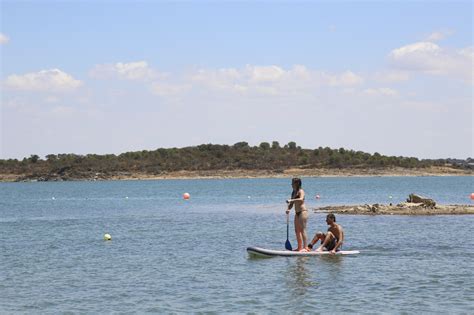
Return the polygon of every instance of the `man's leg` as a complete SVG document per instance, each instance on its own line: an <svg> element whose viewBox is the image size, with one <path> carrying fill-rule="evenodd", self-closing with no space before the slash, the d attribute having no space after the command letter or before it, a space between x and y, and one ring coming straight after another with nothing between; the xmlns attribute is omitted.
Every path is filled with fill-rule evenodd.
<svg viewBox="0 0 474 315"><path fill-rule="evenodd" d="M324 240L321 245L316 251L323 251L324 249L335 237L332 233L333 232L328 231L328 232Z"/></svg>
<svg viewBox="0 0 474 315"><path fill-rule="evenodd" d="M319 240L321 240L321 243L323 243L325 238L325 234L322 232L317 232L312 240L309 245L312 245L308 247L312 248Z"/></svg>

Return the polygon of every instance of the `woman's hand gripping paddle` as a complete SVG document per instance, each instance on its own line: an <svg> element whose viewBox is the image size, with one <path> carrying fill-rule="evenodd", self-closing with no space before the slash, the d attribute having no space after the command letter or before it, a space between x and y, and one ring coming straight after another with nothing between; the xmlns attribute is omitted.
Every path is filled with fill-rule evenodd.
<svg viewBox="0 0 474 315"><path fill-rule="evenodd" d="M292 249L291 242L290 244L289 237L289 213L287 213L287 239L285 243L285 247L286 249L291 251Z"/></svg>

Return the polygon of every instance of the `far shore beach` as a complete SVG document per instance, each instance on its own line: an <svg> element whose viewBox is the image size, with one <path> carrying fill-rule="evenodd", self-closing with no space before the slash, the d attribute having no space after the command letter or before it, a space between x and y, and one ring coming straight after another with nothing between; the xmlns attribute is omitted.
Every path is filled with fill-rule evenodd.
<svg viewBox="0 0 474 315"><path fill-rule="evenodd" d="M98 172L86 174L63 174L60 176L56 174L43 175L29 174L0 174L0 182L31 181L73 181L82 180L86 181L103 180L154 180L177 179L215 179L238 178L278 178L301 177L385 177L412 176L470 176L474 175L474 170L457 169L449 167L431 167L427 168L416 168L412 169L402 168L394 168L378 169L374 168L354 169L304 169L294 168L281 171L267 170L219 170L189 171L187 170L154 174L139 172L125 172L103 173Z"/></svg>

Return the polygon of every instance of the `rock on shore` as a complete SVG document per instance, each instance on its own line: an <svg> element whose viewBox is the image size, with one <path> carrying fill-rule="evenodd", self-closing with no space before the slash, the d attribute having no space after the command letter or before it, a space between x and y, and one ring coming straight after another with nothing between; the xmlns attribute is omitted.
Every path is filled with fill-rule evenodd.
<svg viewBox="0 0 474 315"><path fill-rule="evenodd" d="M352 214L375 215L379 214L382 215L442 215L465 214L474 214L474 205L437 205L432 207L428 207L422 203L412 203L407 202L394 205L375 204L371 205L367 204L363 205L326 206L312 209L317 213L326 213L331 212L337 214Z"/></svg>

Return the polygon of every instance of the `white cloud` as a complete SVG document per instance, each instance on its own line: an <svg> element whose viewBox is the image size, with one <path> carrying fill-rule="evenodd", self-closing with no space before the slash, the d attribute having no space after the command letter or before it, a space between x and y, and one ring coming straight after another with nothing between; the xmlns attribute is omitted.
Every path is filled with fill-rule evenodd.
<svg viewBox="0 0 474 315"><path fill-rule="evenodd" d="M399 94L396 90L389 88L370 88L364 90L363 93L370 96L396 96Z"/></svg>
<svg viewBox="0 0 474 315"><path fill-rule="evenodd" d="M189 90L189 86L185 85L176 85L164 83L156 82L155 82L151 85L151 89L152 93L161 96L173 96L178 95L188 90Z"/></svg>
<svg viewBox="0 0 474 315"><path fill-rule="evenodd" d="M0 33L0 45L1 45L5 44L9 42L9 37L2 33Z"/></svg>
<svg viewBox="0 0 474 315"><path fill-rule="evenodd" d="M462 49L458 51L459 55L463 56L467 58L474 59L474 46L470 46L472 47L469 47Z"/></svg>
<svg viewBox="0 0 474 315"><path fill-rule="evenodd" d="M311 72L310 71L306 66L302 65L294 65L293 68L288 71L288 74L289 76L299 80L310 80L311 76Z"/></svg>
<svg viewBox="0 0 474 315"><path fill-rule="evenodd" d="M107 64L97 65L90 71L90 75L95 78L102 79L112 78L116 78L128 80L148 80L157 77L157 73L149 67L147 61L139 61L135 62L125 63L120 62L113 64Z"/></svg>
<svg viewBox="0 0 474 315"><path fill-rule="evenodd" d="M401 47L393 50L390 54L391 57L396 60L401 59L412 54L418 54L427 53L434 54L439 53L441 49L438 45L431 42L419 42L412 44Z"/></svg>
<svg viewBox="0 0 474 315"><path fill-rule="evenodd" d="M74 115L78 114L78 112L75 108L66 106L55 106L51 111L52 114L60 116L69 116L73 117Z"/></svg>
<svg viewBox="0 0 474 315"><path fill-rule="evenodd" d="M445 30L441 31L437 31L430 34L426 39L426 41L432 42L441 40L453 34L453 32L449 30Z"/></svg>
<svg viewBox="0 0 474 315"><path fill-rule="evenodd" d="M385 71L377 72L371 76L371 79L375 80L377 82L383 82L387 83L398 82L406 81L410 79L410 73L409 71L397 70L387 70Z"/></svg>
<svg viewBox="0 0 474 315"><path fill-rule="evenodd" d="M22 75L16 75L16 74L8 76L5 82L5 86L14 89L29 91L68 91L73 90L81 86L82 82L73 78L72 76L58 69L51 69L49 70L44 70L34 73L29 73Z"/></svg>
<svg viewBox="0 0 474 315"><path fill-rule="evenodd" d="M185 80L188 80L195 84L217 89L231 89L238 82L244 81L243 74L238 70L234 68L225 68L216 70L210 69L200 69L193 73L188 74L185 76Z"/></svg>
<svg viewBox="0 0 474 315"><path fill-rule="evenodd" d="M473 58L472 47L456 51L445 49L431 42L419 42L395 49L389 54L389 58L395 67L406 71L419 72L434 75L444 75L454 77L468 82L472 82L473 64Z"/></svg>
<svg viewBox="0 0 474 315"><path fill-rule="evenodd" d="M229 68L225 68L216 70L210 69L201 69L187 76L191 82L210 88L233 91L241 93L246 92L250 92L273 95L284 93L291 91L311 90L315 88L324 86L337 87L347 87L360 85L364 82L364 78L350 71L346 71L341 73L328 73L320 71L313 71L301 65L296 65L287 70L281 67L273 65L269 66L260 66L248 65L241 69Z"/></svg>
<svg viewBox="0 0 474 315"><path fill-rule="evenodd" d="M247 66L245 70L246 73L249 77L251 81L260 82L273 82L277 81L282 78L285 73L283 69L277 66L273 65L271 66Z"/></svg>
<svg viewBox="0 0 474 315"><path fill-rule="evenodd" d="M356 74L351 71L347 71L343 73L338 75L329 75L327 78L328 81L330 86L352 86L361 84L364 81L362 77Z"/></svg>
<svg viewBox="0 0 474 315"><path fill-rule="evenodd" d="M43 100L47 103L56 103L60 101L60 99L58 97L54 96L50 95L52 96L48 96Z"/></svg>

